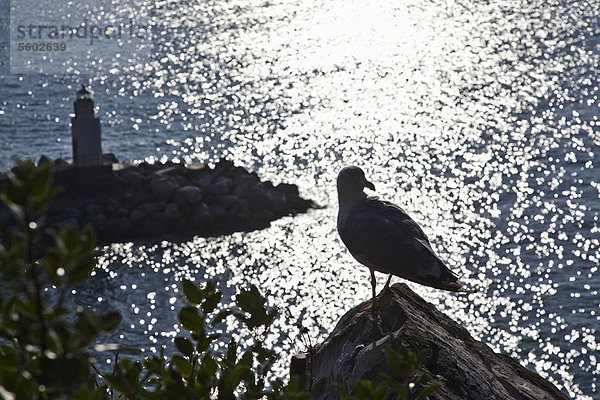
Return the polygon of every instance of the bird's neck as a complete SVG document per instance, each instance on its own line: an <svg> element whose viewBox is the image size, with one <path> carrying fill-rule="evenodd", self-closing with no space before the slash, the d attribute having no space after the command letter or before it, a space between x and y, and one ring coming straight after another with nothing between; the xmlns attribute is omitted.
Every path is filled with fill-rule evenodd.
<svg viewBox="0 0 600 400"><path fill-rule="evenodd" d="M337 221L337 225L338 231L341 231L346 222L347 217L348 217L352 210L359 202L367 197L366 194L362 193L362 196L355 196L353 199L345 201L341 198L339 200L339 207Z"/></svg>
<svg viewBox="0 0 600 400"><path fill-rule="evenodd" d="M357 202L363 200L367 198L367 194L362 191L358 192L342 192L338 190L338 203L340 207L345 206L353 206Z"/></svg>

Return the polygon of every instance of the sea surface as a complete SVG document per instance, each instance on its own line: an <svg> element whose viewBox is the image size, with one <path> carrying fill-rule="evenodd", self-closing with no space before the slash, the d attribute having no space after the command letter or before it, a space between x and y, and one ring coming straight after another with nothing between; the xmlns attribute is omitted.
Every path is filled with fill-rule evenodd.
<svg viewBox="0 0 600 400"><path fill-rule="evenodd" d="M177 335L182 276L201 281L216 279L228 302L239 287L256 284L281 311L266 342L284 357L275 370L283 376L289 355L305 347L299 338L298 323L308 328L313 342L322 340L347 310L370 297L369 271L350 256L337 235L335 177L343 165L361 165L382 198L401 204L422 226L440 256L476 294L458 295L411 284L412 289L466 327L472 335L550 380L573 399L600 399L600 252L600 1L494 0L490 1L374 0L263 0L155 1L151 16L154 48L151 62L131 65L129 73L11 74L8 68L8 0L0 0L0 169L10 168L13 156L37 159L43 154L71 159L69 115L77 88L83 82L92 87L102 124L103 150L127 162L215 162L223 156L258 173L262 179L299 184L301 194L325 207L301 215L280 219L264 230L174 243L164 241L145 245L122 243L106 247L93 278L74 293L73 301L101 309L117 308L125 317L116 334L106 339L155 352ZM234 333L245 341L247 332Z"/></svg>

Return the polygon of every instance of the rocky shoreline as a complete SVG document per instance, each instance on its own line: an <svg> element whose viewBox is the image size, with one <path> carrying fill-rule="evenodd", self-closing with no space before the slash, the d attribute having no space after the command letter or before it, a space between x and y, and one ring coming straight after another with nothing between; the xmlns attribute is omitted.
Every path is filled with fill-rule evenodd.
<svg viewBox="0 0 600 400"><path fill-rule="evenodd" d="M55 184L64 188L50 206L48 212L47 225L55 230L71 224L80 227L90 224L95 228L99 244L123 241L151 240L165 237L184 239L194 235L208 236L260 229L268 226L270 222L283 216L305 212L314 205L312 201L301 198L296 185L284 183L275 186L269 181L261 181L255 173L234 165L231 161L223 159L212 168L202 164L183 165L174 163L129 165L116 163L115 157L109 157L105 165L96 167L74 167L58 160L53 161L43 157L40 161L55 164ZM14 221L7 207L2 204L0 208L0 239L13 227Z"/></svg>

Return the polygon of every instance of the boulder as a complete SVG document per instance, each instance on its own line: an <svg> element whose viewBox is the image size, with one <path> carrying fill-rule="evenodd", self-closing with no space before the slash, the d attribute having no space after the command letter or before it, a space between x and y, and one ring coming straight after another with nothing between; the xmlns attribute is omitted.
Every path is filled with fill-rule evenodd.
<svg viewBox="0 0 600 400"><path fill-rule="evenodd" d="M218 204L211 204L209 207L210 215L215 219L220 219L226 216L226 212L225 208Z"/></svg>
<svg viewBox="0 0 600 400"><path fill-rule="evenodd" d="M72 226L76 228L79 228L79 222L77 218L66 218L68 219L61 220L50 224L51 228L55 229L57 232L63 229L68 226Z"/></svg>
<svg viewBox="0 0 600 400"><path fill-rule="evenodd" d="M160 235L165 232L165 228L161 220L158 218L150 217L152 218L147 218L144 222L144 232L146 236L151 237L155 237Z"/></svg>
<svg viewBox="0 0 600 400"><path fill-rule="evenodd" d="M129 218L131 222L134 226L137 226L144 223L142 222L146 219L147 215L145 212L139 209L135 209L129 214Z"/></svg>
<svg viewBox="0 0 600 400"><path fill-rule="evenodd" d="M130 190L122 194L122 201L128 204L130 207L133 206L140 204L145 201L150 197L145 191L137 190Z"/></svg>
<svg viewBox="0 0 600 400"><path fill-rule="evenodd" d="M127 217L123 216L112 218L107 220L105 225L106 229L109 233L118 237L122 237L127 235L131 233L133 226Z"/></svg>
<svg viewBox="0 0 600 400"><path fill-rule="evenodd" d="M194 226L194 228L203 229L201 230L207 229L210 225L213 219L211 212L209 208L205 203L198 204L193 210L192 217L192 223Z"/></svg>
<svg viewBox="0 0 600 400"><path fill-rule="evenodd" d="M106 212L109 217L126 217L130 212L126 204L116 201L109 201L106 208Z"/></svg>
<svg viewBox="0 0 600 400"><path fill-rule="evenodd" d="M202 201L202 191L199 187L190 185L179 188L176 192L176 198L178 197L184 200L191 205L197 204Z"/></svg>
<svg viewBox="0 0 600 400"><path fill-rule="evenodd" d="M232 193L233 188L233 184L231 179L225 177L221 177L206 188L209 195L216 197L226 195Z"/></svg>
<svg viewBox="0 0 600 400"><path fill-rule="evenodd" d="M56 166L55 184L59 184L66 189L50 203L46 222L48 226L62 227L68 224L93 225L98 234L99 245L115 241L157 237L166 233L223 234L262 226L279 216L299 211L305 211L311 203L302 210L298 202L305 201L296 196L293 201L289 201L287 193L298 193L295 185L278 185L284 190L279 190L270 182L261 182L257 174L236 166L230 161L222 158L213 169L204 164L182 165L171 162L151 164L145 162L135 165L119 164L114 154L106 154L102 156L106 164L98 168L85 169L73 168L63 159L52 160L44 156L38 160L40 164L48 163ZM4 235L17 224L5 207L0 203L0 229ZM0 173L0 187L9 180Z"/></svg>
<svg viewBox="0 0 600 400"><path fill-rule="evenodd" d="M54 166L54 160L53 160L49 157L46 155L42 155L38 161L37 165L40 166L46 164L48 164Z"/></svg>
<svg viewBox="0 0 600 400"><path fill-rule="evenodd" d="M174 227L180 225L182 222L182 217L178 208L175 203L169 203L166 207L164 213L165 222L168 224L166 225Z"/></svg>
<svg viewBox="0 0 600 400"><path fill-rule="evenodd" d="M166 204L159 202L144 202L146 203L142 203L139 207L139 211L140 210L150 215L155 214L161 212L166 206Z"/></svg>
<svg viewBox="0 0 600 400"><path fill-rule="evenodd" d="M103 164L115 164L119 163L119 162L116 156L112 153L104 153L103 155L102 153L101 159Z"/></svg>
<svg viewBox="0 0 600 400"><path fill-rule="evenodd" d="M244 170L244 172L240 172L233 177L233 181L236 187L239 186L246 185L249 187L251 187L261 182L258 176L254 173L250 173Z"/></svg>
<svg viewBox="0 0 600 400"><path fill-rule="evenodd" d="M233 190L233 194L238 197L246 197L250 189L250 188L254 185L246 182L242 182L235 185Z"/></svg>
<svg viewBox="0 0 600 400"><path fill-rule="evenodd" d="M254 221L260 225L264 224L265 222L269 222L275 219L275 214L272 210L268 209L259 209L253 213L252 218Z"/></svg>
<svg viewBox="0 0 600 400"><path fill-rule="evenodd" d="M70 163L62 158L58 158L54 160L54 165L57 166L66 166L70 165Z"/></svg>
<svg viewBox="0 0 600 400"><path fill-rule="evenodd" d="M79 208L75 207L63 207L60 213L65 219L79 219L81 215Z"/></svg>
<svg viewBox="0 0 600 400"><path fill-rule="evenodd" d="M250 189L246 197L250 207L253 211L258 210L272 210L274 207L274 203L270 193L266 191L259 186L256 186Z"/></svg>
<svg viewBox="0 0 600 400"><path fill-rule="evenodd" d="M235 167L233 162L225 158L221 158L216 164L214 168L214 173L220 175L230 172Z"/></svg>
<svg viewBox="0 0 600 400"><path fill-rule="evenodd" d="M239 199L237 196L233 195L225 195L227 196L223 196L219 202L219 203L225 210L229 210L233 207L238 203Z"/></svg>
<svg viewBox="0 0 600 400"><path fill-rule="evenodd" d="M85 213L88 217L92 218L96 215L102 213L103 213L104 210L102 206L98 204L94 203L91 203L86 205L85 209Z"/></svg>
<svg viewBox="0 0 600 400"><path fill-rule="evenodd" d="M379 298L379 306L374 313L371 309L371 299L355 307L343 316L327 339L315 348L312 367L313 375L312 395L315 400L338 399L335 383L339 383L349 391L360 378L378 380L382 373L389 373L385 361L384 351L388 346L394 349L405 348L417 353L425 349L430 350L421 367L443 386L427 397L432 400L454 400L521 399L525 400L568 399L555 386L532 371L525 368L509 356L496 353L487 345L473 338L467 330L417 295L404 284L395 284Z"/></svg>
<svg viewBox="0 0 600 400"><path fill-rule="evenodd" d="M176 180L170 177L163 175L155 174L152 178L150 182L150 186L153 194L158 198L162 200L170 200L170 199L178 188L178 185Z"/></svg>
<svg viewBox="0 0 600 400"><path fill-rule="evenodd" d="M285 213L285 212L287 208L287 201L286 196L282 193L277 191L273 191L270 193L273 201L274 209L277 212L281 214L281 213Z"/></svg>
<svg viewBox="0 0 600 400"><path fill-rule="evenodd" d="M297 185L293 184L281 183L280 184L276 186L276 190L283 193L288 199L289 200L295 198L300 198L299 193Z"/></svg>
<svg viewBox="0 0 600 400"><path fill-rule="evenodd" d="M248 203L246 199L239 199L236 205L231 208L230 212L234 217L238 224L243 227L247 226L251 220L251 211Z"/></svg>
<svg viewBox="0 0 600 400"><path fill-rule="evenodd" d="M102 213L100 212L92 216L90 216L89 223L91 223L96 230L102 230L104 227L106 220L106 216Z"/></svg>
<svg viewBox="0 0 600 400"><path fill-rule="evenodd" d="M140 172L142 171L137 170L136 167L129 167L121 171L120 171L118 176L122 181L134 186L139 185L147 181L147 177Z"/></svg>

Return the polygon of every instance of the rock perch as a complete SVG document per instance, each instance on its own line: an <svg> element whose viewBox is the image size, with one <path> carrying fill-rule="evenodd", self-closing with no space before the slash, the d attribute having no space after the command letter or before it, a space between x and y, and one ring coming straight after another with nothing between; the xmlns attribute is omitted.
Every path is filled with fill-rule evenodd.
<svg viewBox="0 0 600 400"><path fill-rule="evenodd" d="M316 347L312 361L313 384L311 389L315 400L338 399L336 382L341 383L349 392L360 378L376 380L387 370L384 351L389 346L396 349L402 347L418 353L425 348L430 350L421 367L443 385L428 398L434 400L467 400L514 399L524 400L567 399L554 385L521 365L511 357L496 353L487 345L474 339L468 331L410 290L405 284L395 284L381 297L377 315L370 311L371 302L367 301L350 310L339 322L334 330L324 342Z"/></svg>

